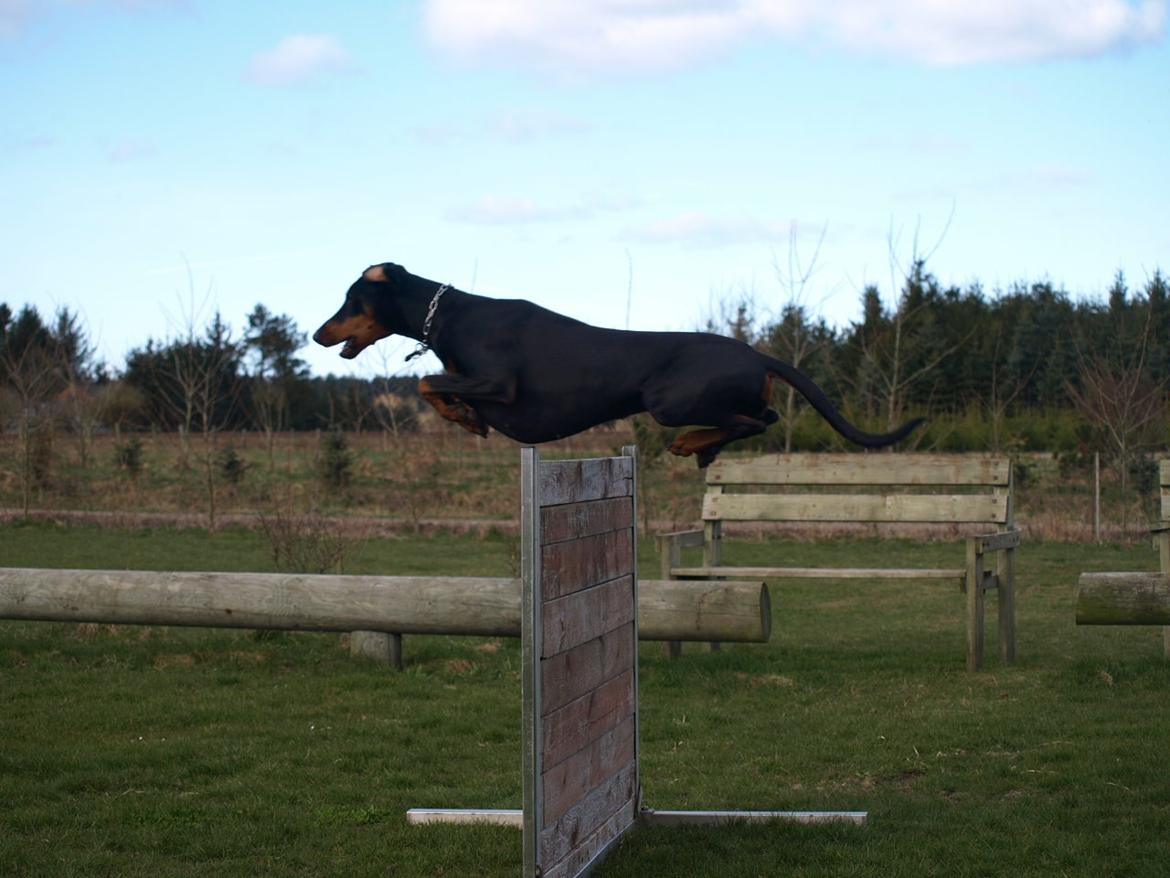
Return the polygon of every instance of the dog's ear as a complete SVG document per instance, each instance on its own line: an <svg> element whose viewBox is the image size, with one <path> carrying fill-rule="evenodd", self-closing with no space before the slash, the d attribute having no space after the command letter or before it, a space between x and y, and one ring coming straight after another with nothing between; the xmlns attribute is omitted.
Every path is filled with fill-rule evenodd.
<svg viewBox="0 0 1170 878"><path fill-rule="evenodd" d="M402 266L391 263L384 263L371 266L363 273L363 279L374 282L388 282L398 279L407 272Z"/></svg>
<svg viewBox="0 0 1170 878"><path fill-rule="evenodd" d="M366 269L362 276L363 280L374 282L386 282L389 280L384 265L373 265Z"/></svg>

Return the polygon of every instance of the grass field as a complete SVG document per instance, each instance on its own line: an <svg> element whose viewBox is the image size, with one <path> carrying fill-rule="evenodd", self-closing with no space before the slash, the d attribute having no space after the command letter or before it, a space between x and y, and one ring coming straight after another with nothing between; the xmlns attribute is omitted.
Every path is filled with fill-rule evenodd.
<svg viewBox="0 0 1170 878"><path fill-rule="evenodd" d="M1072 624L1073 585L1082 569L1154 569L1157 557L1147 548L1089 547L1050 543L1026 544L1019 557L1019 664L970 675L963 670L962 598L953 584L809 582L773 587L774 633L770 644L730 646L715 654L690 645L681 661L668 662L657 645L643 645L641 660L643 783L647 805L664 808L868 809L869 827L738 826L720 829L638 831L608 860L603 876L1165 876L1170 825L1170 674L1157 629L1077 628ZM519 871L519 836L511 829L406 826L403 814L411 806L519 807L519 641L408 636L404 673L352 659L337 635L257 636L244 632L0 622L0 876L512 876ZM122 531L30 525L0 527L0 565L268 570L266 549L258 535L243 531ZM365 542L346 563L348 571L508 575L513 539L441 536ZM834 540L790 545L791 564L893 565L910 553L925 565L955 562L955 544ZM765 544L745 541L728 546L732 563L763 560ZM649 541L641 541L642 575L657 569Z"/></svg>

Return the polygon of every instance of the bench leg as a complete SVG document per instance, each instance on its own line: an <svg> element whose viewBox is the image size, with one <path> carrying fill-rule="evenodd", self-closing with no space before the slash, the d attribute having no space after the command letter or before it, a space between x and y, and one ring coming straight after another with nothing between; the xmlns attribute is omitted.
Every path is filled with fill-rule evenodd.
<svg viewBox="0 0 1170 878"><path fill-rule="evenodd" d="M1014 663L1016 658L1016 614L1014 584L1015 549L1006 549L999 552L997 560L999 642L1000 658L1005 663Z"/></svg>
<svg viewBox="0 0 1170 878"><path fill-rule="evenodd" d="M983 554L977 551L975 543L972 539L968 542L967 555L966 601L967 619L967 653L966 666L968 671L976 671L981 669L983 663L985 632L984 628L985 592L983 585Z"/></svg>

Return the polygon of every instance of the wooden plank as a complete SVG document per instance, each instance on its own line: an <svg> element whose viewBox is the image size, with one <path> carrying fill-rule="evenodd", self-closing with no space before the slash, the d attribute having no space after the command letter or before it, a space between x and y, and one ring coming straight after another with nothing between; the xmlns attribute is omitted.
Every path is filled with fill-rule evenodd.
<svg viewBox="0 0 1170 878"><path fill-rule="evenodd" d="M578 753L545 771L542 775L544 828L552 825L592 789L631 764L634 759L635 718L630 716L615 728L610 730Z"/></svg>
<svg viewBox="0 0 1170 878"><path fill-rule="evenodd" d="M573 878L579 876L592 874L594 867L627 830L633 828L638 817L637 799L626 803L607 821L590 836L578 841L576 846L566 858L543 871L540 878Z"/></svg>
<svg viewBox="0 0 1170 878"><path fill-rule="evenodd" d="M704 543L704 531L697 529L658 534L655 538L661 550L661 546L675 546L681 549L702 547Z"/></svg>
<svg viewBox="0 0 1170 878"><path fill-rule="evenodd" d="M633 573L634 562L632 530L627 528L541 547L541 564L542 570L541 587L542 599L547 601Z"/></svg>
<svg viewBox="0 0 1170 878"><path fill-rule="evenodd" d="M746 460L720 459L707 469L707 485L757 484L763 485L1008 485L1010 477L1010 459L1003 457L967 455L914 454L816 454L768 455Z"/></svg>
<svg viewBox="0 0 1170 878"><path fill-rule="evenodd" d="M907 522L934 523L1004 523L1007 515L1007 495L831 494L723 494L704 497L702 516L703 520L902 523Z"/></svg>
<svg viewBox="0 0 1170 878"><path fill-rule="evenodd" d="M1170 521L1170 486L1163 485L1161 488L1161 507L1160 514L1162 521Z"/></svg>
<svg viewBox="0 0 1170 878"><path fill-rule="evenodd" d="M1021 540L1021 535L1018 529L994 534L976 536L969 538L975 541L979 552L1001 551L1007 549L1019 547Z"/></svg>
<svg viewBox="0 0 1170 878"><path fill-rule="evenodd" d="M545 507L541 510L541 541L543 545L568 540L573 540L605 532L632 527L633 501L625 496L607 499Z"/></svg>
<svg viewBox="0 0 1170 878"><path fill-rule="evenodd" d="M549 713L543 721L543 762L546 770L578 752L629 717L634 711L634 670L630 669L563 707Z"/></svg>
<svg viewBox="0 0 1170 878"><path fill-rule="evenodd" d="M538 494L540 506L548 506L632 495L633 459L626 457L577 460L542 461L540 467Z"/></svg>
<svg viewBox="0 0 1170 878"><path fill-rule="evenodd" d="M628 576L551 601L545 601L542 606L542 659L571 649L610 632L634 620L636 608L632 576Z"/></svg>
<svg viewBox="0 0 1170 878"><path fill-rule="evenodd" d="M802 579L942 579L962 577L966 574L964 568L920 568L904 569L882 568L809 568L787 567L719 567L696 566L672 568L672 574L679 577L712 578L763 579L775 578Z"/></svg>
<svg viewBox="0 0 1170 878"><path fill-rule="evenodd" d="M561 707L595 688L604 681L633 667L636 657L631 623L572 649L549 658L541 662L543 705L545 712Z"/></svg>
<svg viewBox="0 0 1170 878"><path fill-rule="evenodd" d="M1159 481L1160 485L1164 487L1170 487L1170 457L1159 461L1159 472L1160 476Z"/></svg>
<svg viewBox="0 0 1170 878"><path fill-rule="evenodd" d="M550 826L541 832L541 849L545 864L555 864L568 856L574 845L586 839L614 816L635 800L637 792L637 772L631 764L599 785Z"/></svg>
<svg viewBox="0 0 1170 878"><path fill-rule="evenodd" d="M1170 575L1160 573L1114 572L1110 573L1085 573L1080 576L1076 604L1075 619L1077 625L1170 625Z"/></svg>

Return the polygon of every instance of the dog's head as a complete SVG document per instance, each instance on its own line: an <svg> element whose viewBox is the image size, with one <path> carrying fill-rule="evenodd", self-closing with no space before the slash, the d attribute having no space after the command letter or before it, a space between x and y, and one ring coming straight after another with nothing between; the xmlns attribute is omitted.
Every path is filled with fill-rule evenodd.
<svg viewBox="0 0 1170 878"><path fill-rule="evenodd" d="M369 267L348 290L342 307L313 334L313 341L327 347L345 342L340 354L343 358L352 359L373 343L394 333L397 322L391 294L395 285L406 276L405 269L390 262Z"/></svg>

